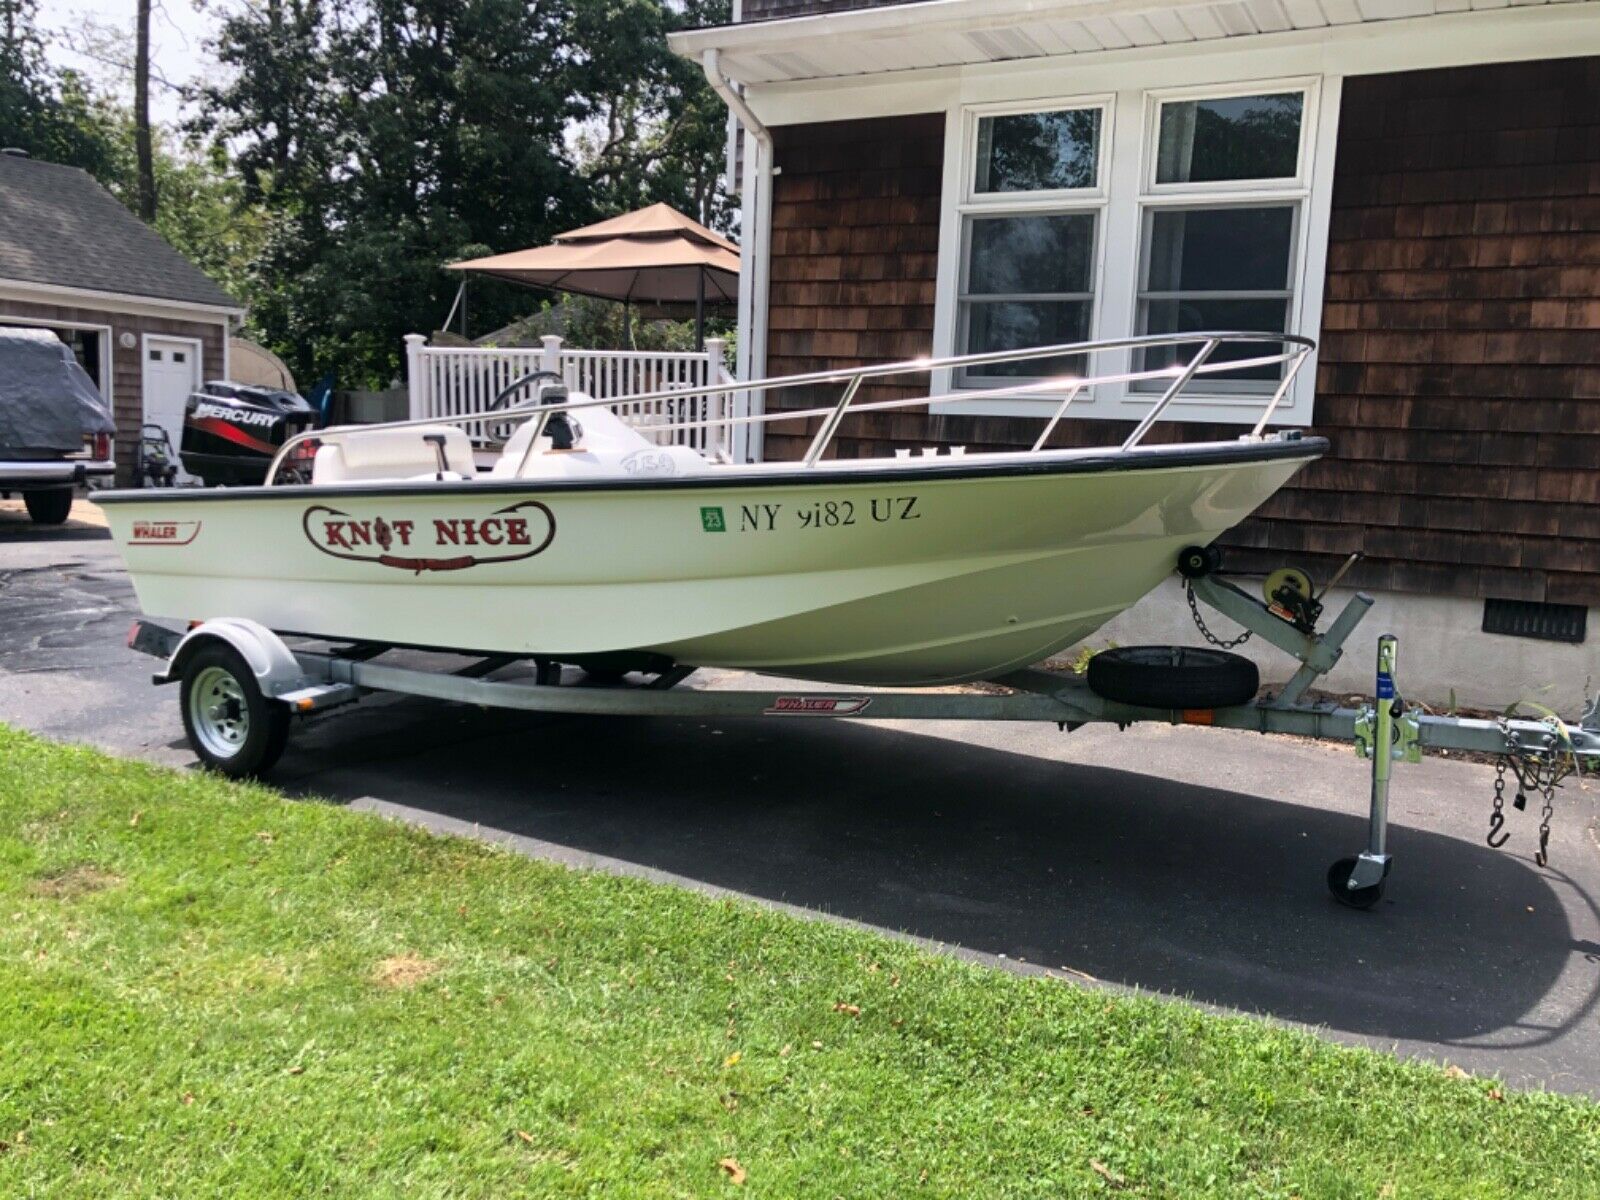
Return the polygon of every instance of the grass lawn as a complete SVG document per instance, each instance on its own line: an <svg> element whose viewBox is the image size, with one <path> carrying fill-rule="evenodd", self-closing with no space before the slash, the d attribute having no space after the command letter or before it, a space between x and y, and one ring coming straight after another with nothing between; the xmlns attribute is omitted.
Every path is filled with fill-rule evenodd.
<svg viewBox="0 0 1600 1200"><path fill-rule="evenodd" d="M1600 1195L1600 1108L1553 1095L1505 1093L1492 1082L1394 1061L1246 1019L1219 1019L1182 1004L1116 997L1051 980L1012 977L867 934L635 881L569 870L314 803L57 746L0 727L0 1197L568 1196L1042 1197L1085 1196L1479 1197Z"/></svg>

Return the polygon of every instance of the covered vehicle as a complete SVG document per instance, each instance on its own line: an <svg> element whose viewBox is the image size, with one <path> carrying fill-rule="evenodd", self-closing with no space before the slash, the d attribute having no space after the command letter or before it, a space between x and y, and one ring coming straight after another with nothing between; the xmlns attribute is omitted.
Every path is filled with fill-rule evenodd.
<svg viewBox="0 0 1600 1200"><path fill-rule="evenodd" d="M45 525L64 523L70 510L74 486L115 472L112 450L113 418L97 387L64 343L48 330L0 327L0 497L20 492L34 521Z"/></svg>

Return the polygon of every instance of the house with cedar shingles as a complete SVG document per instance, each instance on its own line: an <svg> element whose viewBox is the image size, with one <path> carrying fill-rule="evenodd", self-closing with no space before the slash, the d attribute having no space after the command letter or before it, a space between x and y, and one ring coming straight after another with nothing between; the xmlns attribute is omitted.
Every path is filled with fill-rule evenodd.
<svg viewBox="0 0 1600 1200"><path fill-rule="evenodd" d="M1213 328L1290 330L1319 340L1314 370L1301 371L1273 423L1328 436L1333 448L1224 540L1227 569L1257 573L1290 562L1325 580L1355 551L1365 555L1344 579L1381 603L1335 679L1338 686L1370 687L1369 644L1382 626L1402 635L1405 675L1433 698L1490 704L1524 696L1571 707L1600 675L1592 609L1600 603L1600 2L1428 0L735 0L734 23L672 37L735 102L744 259L739 348L742 378L1023 346ZM1031 397L960 403L961 390L998 381L944 371L863 390L862 396L954 396L936 409L863 414L842 425L835 453L858 455L932 443L991 449L1028 447L1056 401ZM1146 441L1225 439L1249 431L1272 380L1238 379L1198 390L1172 408ZM1154 400L1148 391L1110 385L1076 401L1051 444L1116 445ZM1121 642L1194 638L1176 581L1102 632ZM797 421L767 427L764 458L795 458L812 432Z"/></svg>

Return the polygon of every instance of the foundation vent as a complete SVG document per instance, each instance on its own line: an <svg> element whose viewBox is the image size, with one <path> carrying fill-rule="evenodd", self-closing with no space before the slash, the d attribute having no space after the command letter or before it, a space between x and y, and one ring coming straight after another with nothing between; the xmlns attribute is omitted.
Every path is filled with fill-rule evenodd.
<svg viewBox="0 0 1600 1200"><path fill-rule="evenodd" d="M1518 600L1487 599L1485 605L1482 627L1484 632L1535 639L1577 644L1585 641L1587 608L1583 606Z"/></svg>

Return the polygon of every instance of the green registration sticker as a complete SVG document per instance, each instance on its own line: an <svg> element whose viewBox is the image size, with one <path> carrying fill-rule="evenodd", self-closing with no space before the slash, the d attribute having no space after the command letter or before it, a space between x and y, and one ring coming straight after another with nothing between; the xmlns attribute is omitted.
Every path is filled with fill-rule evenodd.
<svg viewBox="0 0 1600 1200"><path fill-rule="evenodd" d="M704 532L725 532L727 528L724 516L723 510L720 506L702 507L700 513Z"/></svg>

